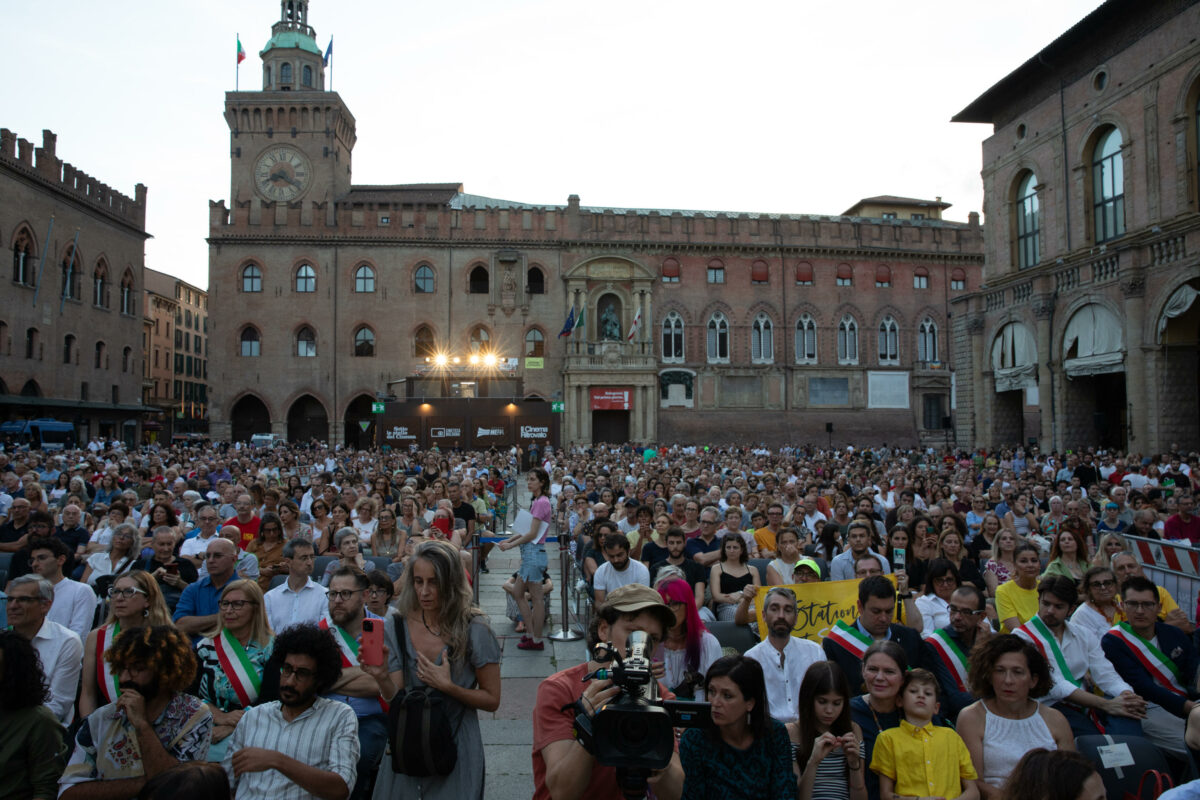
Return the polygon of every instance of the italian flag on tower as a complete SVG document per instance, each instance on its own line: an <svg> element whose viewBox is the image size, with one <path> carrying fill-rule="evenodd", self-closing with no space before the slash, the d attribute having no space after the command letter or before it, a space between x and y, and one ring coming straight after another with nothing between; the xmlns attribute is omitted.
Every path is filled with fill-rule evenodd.
<svg viewBox="0 0 1200 800"><path fill-rule="evenodd" d="M246 59L246 55L241 42L240 41L240 35L237 39L237 64L239 64Z"/></svg>

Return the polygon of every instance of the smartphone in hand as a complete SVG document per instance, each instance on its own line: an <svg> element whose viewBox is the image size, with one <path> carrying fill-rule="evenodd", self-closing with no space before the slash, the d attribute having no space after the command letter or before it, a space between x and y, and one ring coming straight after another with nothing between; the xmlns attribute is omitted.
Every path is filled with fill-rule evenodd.
<svg viewBox="0 0 1200 800"><path fill-rule="evenodd" d="M899 570L905 569L906 565L906 548L893 548L893 561L894 569Z"/></svg>
<svg viewBox="0 0 1200 800"><path fill-rule="evenodd" d="M364 619L362 625L361 645L359 651L359 660L361 664L371 666L384 666L383 655L384 620Z"/></svg>

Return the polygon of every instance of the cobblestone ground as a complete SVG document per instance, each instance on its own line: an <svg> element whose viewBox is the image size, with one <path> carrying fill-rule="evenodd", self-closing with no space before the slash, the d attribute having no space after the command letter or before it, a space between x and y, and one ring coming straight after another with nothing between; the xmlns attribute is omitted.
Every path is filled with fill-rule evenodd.
<svg viewBox="0 0 1200 800"><path fill-rule="evenodd" d="M584 661L587 653L582 639L571 642L558 642L546 639L546 649L541 652L529 652L516 649L522 635L515 633L514 626L505 614L506 602L502 584L519 567L520 556L517 550L503 552L494 549L489 558L490 574L481 574L479 603L489 618L502 647L501 673L502 679L501 705L495 713L479 715L487 767L486 797L490 800L528 800L533 794L532 760L532 711L540 681L557 671ZM546 634L557 632L561 626L561 608L559 554L557 546L551 543L547 545L549 570L555 586L551 617L546 628ZM529 508L529 497L520 479L519 507Z"/></svg>

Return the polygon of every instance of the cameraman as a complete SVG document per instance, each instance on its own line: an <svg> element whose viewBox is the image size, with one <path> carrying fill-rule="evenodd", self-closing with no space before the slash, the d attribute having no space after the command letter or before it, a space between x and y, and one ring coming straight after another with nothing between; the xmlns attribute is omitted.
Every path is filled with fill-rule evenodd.
<svg viewBox="0 0 1200 800"><path fill-rule="evenodd" d="M591 716L622 691L609 680L583 681L585 676L607 665L590 660L585 664L563 670L545 679L539 687L533 715L534 732L533 761L535 788L534 800L566 799L603 800L622 797L614 768L600 765L574 738L575 701ZM675 615L652 588L639 584L629 584L613 590L596 610L588 638L589 652L599 644L611 642L614 650L624 655L628 634L643 630L649 637L648 650L653 652L675 621ZM683 773L677 751L667 768L649 778L649 786L660 800L673 800L681 796ZM660 682L659 695L666 700L673 697Z"/></svg>

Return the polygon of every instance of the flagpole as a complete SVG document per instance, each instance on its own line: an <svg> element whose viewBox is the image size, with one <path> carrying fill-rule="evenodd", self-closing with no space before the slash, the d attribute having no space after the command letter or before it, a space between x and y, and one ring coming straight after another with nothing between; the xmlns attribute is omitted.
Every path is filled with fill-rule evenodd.
<svg viewBox="0 0 1200 800"><path fill-rule="evenodd" d="M240 58L235 56L235 92L239 91L240 67ZM240 33L236 33L236 40L240 46Z"/></svg>

